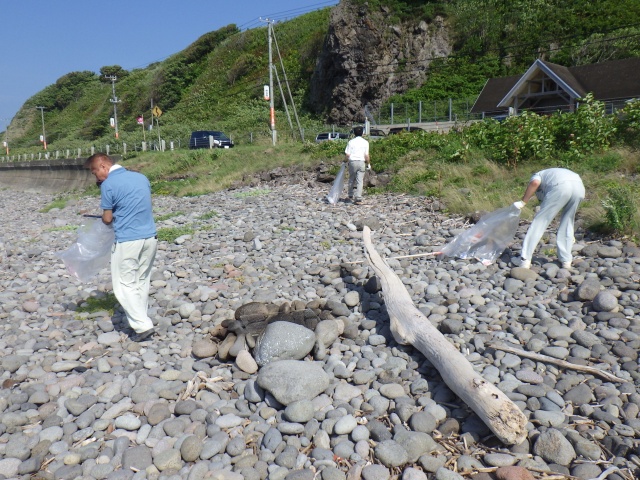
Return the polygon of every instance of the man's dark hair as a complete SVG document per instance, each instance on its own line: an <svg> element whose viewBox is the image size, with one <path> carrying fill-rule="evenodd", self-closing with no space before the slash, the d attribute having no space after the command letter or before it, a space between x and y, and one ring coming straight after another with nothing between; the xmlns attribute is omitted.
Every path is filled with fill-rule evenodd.
<svg viewBox="0 0 640 480"><path fill-rule="evenodd" d="M357 127L355 127L353 131L355 136L358 137L363 135L363 131L364 131L363 127L359 126Z"/></svg>

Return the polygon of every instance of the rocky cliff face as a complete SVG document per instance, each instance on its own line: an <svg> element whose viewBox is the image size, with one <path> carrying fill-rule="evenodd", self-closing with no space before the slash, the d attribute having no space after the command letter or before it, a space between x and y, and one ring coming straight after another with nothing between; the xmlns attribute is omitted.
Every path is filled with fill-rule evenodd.
<svg viewBox="0 0 640 480"><path fill-rule="evenodd" d="M324 113L328 122L343 124L365 121L365 106L376 109L393 94L401 93L411 86L420 86L425 79L431 59L449 55L452 49L449 30L443 18L437 16L431 23L417 19L413 22L390 26L386 20L390 13L385 7L377 11L369 11L367 6L354 6L347 0L343 0L332 11L329 30L323 49L312 78L310 102L316 113Z"/></svg>

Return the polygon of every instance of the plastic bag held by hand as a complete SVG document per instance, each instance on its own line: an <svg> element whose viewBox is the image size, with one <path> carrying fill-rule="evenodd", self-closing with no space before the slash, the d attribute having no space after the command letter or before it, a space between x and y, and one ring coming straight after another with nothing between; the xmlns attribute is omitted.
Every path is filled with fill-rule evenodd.
<svg viewBox="0 0 640 480"><path fill-rule="evenodd" d="M345 175L345 168L347 164L343 163L335 179L331 189L327 197L327 201L331 204L336 204L339 199L344 187Z"/></svg>
<svg viewBox="0 0 640 480"><path fill-rule="evenodd" d="M80 281L85 282L95 275L103 268L109 264L112 246L114 242L114 232L112 226L106 225L99 218L79 228L77 241L71 247L64 251L56 254L64 263L68 271Z"/></svg>
<svg viewBox="0 0 640 480"><path fill-rule="evenodd" d="M514 239L519 222L521 210L514 205L496 210L481 217L477 223L467 230L459 234L440 251L444 256L463 258L476 258L486 265L492 263Z"/></svg>

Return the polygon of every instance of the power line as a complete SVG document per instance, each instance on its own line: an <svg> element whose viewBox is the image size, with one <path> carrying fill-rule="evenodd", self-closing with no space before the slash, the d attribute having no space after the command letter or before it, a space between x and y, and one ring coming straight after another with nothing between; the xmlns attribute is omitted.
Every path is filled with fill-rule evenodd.
<svg viewBox="0 0 640 480"><path fill-rule="evenodd" d="M293 9L257 17L236 27L241 31L244 31L256 27L261 27L263 22L259 20L266 17L278 21L299 16L312 11L319 10L324 7L330 6L338 4L338 0L331 0L312 4L305 7L300 7ZM148 62L131 67L130 70L147 67L152 64L166 60L177 53L173 53Z"/></svg>
<svg viewBox="0 0 640 480"><path fill-rule="evenodd" d="M338 1L336 0L330 0L305 6L279 12L263 15L238 26L239 29L248 29L247 26L251 25L255 26L262 25L260 18L268 18L272 20L280 20L297 16L313 11L318 10L324 7L332 5L337 5Z"/></svg>

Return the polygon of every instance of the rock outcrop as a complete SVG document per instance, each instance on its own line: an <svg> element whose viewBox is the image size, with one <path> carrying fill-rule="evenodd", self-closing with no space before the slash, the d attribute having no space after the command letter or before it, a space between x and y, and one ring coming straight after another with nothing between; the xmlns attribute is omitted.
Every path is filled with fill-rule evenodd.
<svg viewBox="0 0 640 480"><path fill-rule="evenodd" d="M344 0L332 10L328 34L312 78L310 103L317 113L325 112L328 122L343 124L365 121L365 106L375 109L391 96L405 91L411 86L420 86L426 77L432 59L448 56L452 50L449 28L442 17L436 17L430 22L420 19L395 25L389 23L390 10L385 6L373 11L366 5L356 6Z"/></svg>

